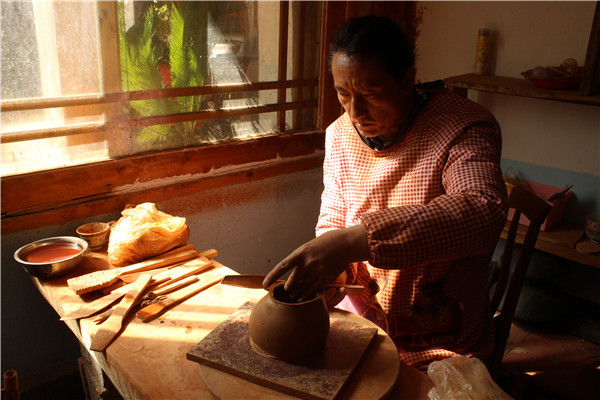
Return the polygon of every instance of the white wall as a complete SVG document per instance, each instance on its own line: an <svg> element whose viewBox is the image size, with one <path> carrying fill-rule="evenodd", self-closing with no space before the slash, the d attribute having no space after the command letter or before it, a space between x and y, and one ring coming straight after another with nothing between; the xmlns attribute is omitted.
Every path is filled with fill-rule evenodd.
<svg viewBox="0 0 600 400"><path fill-rule="evenodd" d="M519 78L521 72L539 65L558 65L564 59L570 57L576 58L581 65L584 61L595 5L595 1L557 1L543 2L539 1L483 2L425 1L417 3L417 15L422 21L418 29L417 47L419 75L425 79L463 74L471 72L475 58L475 50L478 28L490 28L495 34L497 58L495 74Z"/></svg>
<svg viewBox="0 0 600 400"><path fill-rule="evenodd" d="M520 78L520 73L539 65L559 65L564 58L574 57L582 66L585 59L595 5L594 1L574 2L570 1L532 2L425 2L417 2L417 14L420 19L416 43L417 57L417 80L428 81L472 72L478 28L487 27L494 32L494 74ZM599 199L600 195L600 107L589 106L471 91L468 96L488 108L497 118L503 130L503 167L513 166L526 178L561 187L569 183L575 183L574 189L580 206L578 210L571 210L572 218L579 220L582 213L591 212L600 213Z"/></svg>
<svg viewBox="0 0 600 400"><path fill-rule="evenodd" d="M490 28L495 32L493 74L521 79L520 73L539 65L558 65L566 58L573 57L582 65L585 59L596 1L576 2L572 1L530 2L425 2L417 2L419 22L416 44L417 58L417 79L424 82L473 72L478 28ZM470 91L469 97L481 104L495 115L502 128L503 138L502 166L505 171L510 166L524 178L559 187L574 183L575 199L571 200L565 216L566 221L582 225L586 214L600 214L600 107ZM570 272L561 278L561 288L570 294L600 304L597 288L600 281L600 270L571 263Z"/></svg>

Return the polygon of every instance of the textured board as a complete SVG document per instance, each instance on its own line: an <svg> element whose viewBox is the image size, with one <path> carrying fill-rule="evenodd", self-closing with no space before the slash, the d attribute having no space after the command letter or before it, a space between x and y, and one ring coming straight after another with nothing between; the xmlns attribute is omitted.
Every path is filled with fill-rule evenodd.
<svg viewBox="0 0 600 400"><path fill-rule="evenodd" d="M202 340L187 353L188 359L211 367L278 391L305 399L334 399L339 393L377 333L377 328L336 318L331 319L325 354L310 367L295 365L282 361L264 357L253 350L250 341L248 326L250 311L253 304L248 301Z"/></svg>

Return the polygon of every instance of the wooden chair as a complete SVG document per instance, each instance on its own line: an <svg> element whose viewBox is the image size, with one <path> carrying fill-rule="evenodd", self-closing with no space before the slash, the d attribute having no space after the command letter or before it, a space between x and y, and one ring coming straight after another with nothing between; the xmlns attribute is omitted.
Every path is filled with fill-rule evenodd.
<svg viewBox="0 0 600 400"><path fill-rule="evenodd" d="M550 204L529 191L507 183L508 197L508 207L515 210L507 235L504 248L500 260L500 267L496 284L491 299L492 310L496 310L493 320L496 328L495 345L491 360L487 363L490 374L494 380L498 379L499 372L514 315L532 253L542 224L551 208ZM512 274L510 273L520 215L525 215L530 221Z"/></svg>

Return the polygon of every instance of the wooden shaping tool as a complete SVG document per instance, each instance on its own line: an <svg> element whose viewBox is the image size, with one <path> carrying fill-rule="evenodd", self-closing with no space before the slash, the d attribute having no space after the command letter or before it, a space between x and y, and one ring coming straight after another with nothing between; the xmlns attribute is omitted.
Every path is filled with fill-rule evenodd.
<svg viewBox="0 0 600 400"><path fill-rule="evenodd" d="M88 317L97 313L105 309L124 296L131 288L132 283L121 287L106 295L94 301L87 304L79 309L71 312L60 318L60 320L68 320L84 318Z"/></svg>
<svg viewBox="0 0 600 400"><path fill-rule="evenodd" d="M261 289L265 288L261 285L266 275L250 274L242 274L238 275L227 275L223 277L222 284L240 287ZM345 288L348 295L359 296L365 288L361 285L348 285L331 283L326 286L326 289L333 288ZM282 279L276 282L284 282Z"/></svg>
<svg viewBox="0 0 600 400"><path fill-rule="evenodd" d="M205 257L209 259L210 259L214 258L218 256L218 251L215 249L207 249L209 250L205 250L199 253L199 257Z"/></svg>
<svg viewBox="0 0 600 400"><path fill-rule="evenodd" d="M152 276L148 274L142 274L127 293L110 316L101 326L92 339L90 346L90 349L96 351L104 351L118 334L122 327L123 320L136 301L150 282L152 278Z"/></svg>
<svg viewBox="0 0 600 400"><path fill-rule="evenodd" d="M184 278L187 276L201 272L212 267L211 261L203 257L197 259L193 259L181 266L153 275L150 285L157 288ZM70 313L62 317L61 320L67 320L85 318L102 311L121 298L131 289L132 284L128 284L112 291L112 292L94 301L87 304L81 308Z"/></svg>
<svg viewBox="0 0 600 400"><path fill-rule="evenodd" d="M176 281L172 281L164 282L168 285L154 291L148 292L143 298L139 298L135 301L134 306L145 302L149 302L145 304L149 305L148 303L153 303L153 300L156 299L155 301L159 301L162 299L157 299L159 297L166 294L188 285L200 279L197 275L193 275L182 278L183 277L176 278ZM109 309L103 313L99 314L94 320L98 325L103 322L111 315L112 311Z"/></svg>
<svg viewBox="0 0 600 400"><path fill-rule="evenodd" d="M73 278L67 280L67 284L75 293L79 295L100 289L110 285L116 281L120 275L149 270L166 266L179 262L185 261L197 257L199 253L196 249L182 250L179 248L163 254L157 257L124 267L107 270L97 271Z"/></svg>
<svg viewBox="0 0 600 400"><path fill-rule="evenodd" d="M166 295L165 298L160 301L145 307L138 311L136 315L139 318L143 320L149 320L156 316L167 308L172 306L185 300L215 284L220 282L223 278L223 276L215 271L213 272L208 272L200 281L193 284L172 294Z"/></svg>
<svg viewBox="0 0 600 400"><path fill-rule="evenodd" d="M171 292L188 285L199 280L199 276L193 275L184 278L175 282L167 282L170 284L160 288L151 290L153 291L148 292L147 297L150 299L154 299L158 297Z"/></svg>
<svg viewBox="0 0 600 400"><path fill-rule="evenodd" d="M202 257L189 261L183 265L174 268L170 270L171 273L169 281L164 281L153 287L153 290L161 289L161 288L169 285L180 280L202 272L213 267L212 261L204 257Z"/></svg>
<svg viewBox="0 0 600 400"><path fill-rule="evenodd" d="M211 249L203 251L198 253L198 259L201 260L211 259L219 255L217 251L218 250ZM140 273L133 273L131 274L126 274L119 276L119 279L126 283L132 283L136 280ZM176 264L169 266L169 269L174 269L180 266L189 266L193 264L190 264L197 260L193 260L181 263L182 264ZM192 244L188 246L193 247Z"/></svg>

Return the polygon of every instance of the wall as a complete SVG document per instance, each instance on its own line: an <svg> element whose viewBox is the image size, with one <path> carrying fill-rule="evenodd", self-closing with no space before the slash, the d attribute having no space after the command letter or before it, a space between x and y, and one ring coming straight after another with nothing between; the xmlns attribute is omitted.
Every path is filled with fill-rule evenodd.
<svg viewBox="0 0 600 400"><path fill-rule="evenodd" d="M203 192L180 198L174 198L157 205L160 210L174 215L185 216L191 231L189 242L201 250L215 248L220 252L217 260L241 273L266 273L280 260L301 244L314 237L314 228L318 215L322 185L322 171L318 169ZM16 369L19 374L20 385L23 390L77 369L79 346L74 336L36 289L23 269L13 260L13 253L19 247L39 238L63 235L73 235L77 226L93 220L110 221L120 217L116 214L97 215L94 219L70 221L61 224L40 229L3 235L1 244L2 370Z"/></svg>
<svg viewBox="0 0 600 400"><path fill-rule="evenodd" d="M521 78L520 73L539 65L559 65L565 58L574 57L582 66L585 59L595 5L594 1L576 2L567 1L533 2L426 2L417 3L418 33L416 42L417 58L417 80L428 81L473 72L478 28L490 28L494 33L493 74ZM572 183L576 198L571 200L565 217L568 221L582 225L586 214L600 214L600 107L582 105L470 91L469 97L483 105L495 115L502 128L503 136L502 168L505 172L509 168L524 178L559 187ZM568 292L600 304L597 288L600 283L600 270L570 263L568 275L561 277L561 285Z"/></svg>
<svg viewBox="0 0 600 400"><path fill-rule="evenodd" d="M565 58L574 57L582 66L585 59L595 5L593 1L579 2L418 2L417 12L420 22L417 40L417 79L423 82L472 72L478 28L489 27L494 33L493 72L498 75L520 78L520 73L539 65L559 65ZM469 96L493 112L502 127L503 135L503 169L510 167L525 178L560 187L571 183L576 196L567 212L567 220L581 224L586 213L600 214L600 107L588 106L470 91Z"/></svg>

